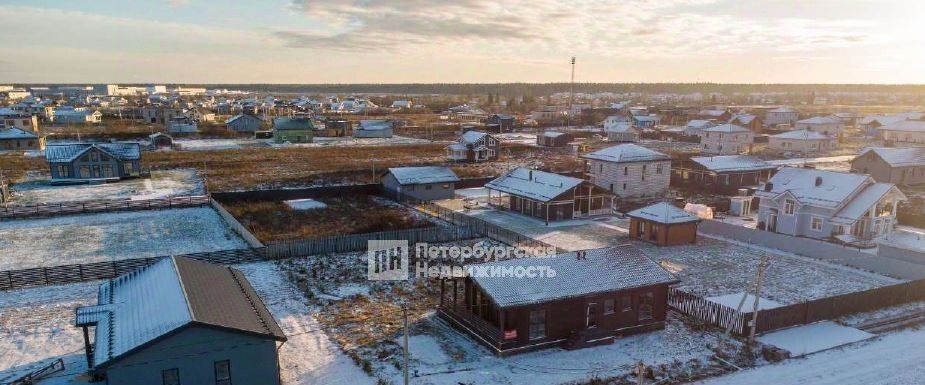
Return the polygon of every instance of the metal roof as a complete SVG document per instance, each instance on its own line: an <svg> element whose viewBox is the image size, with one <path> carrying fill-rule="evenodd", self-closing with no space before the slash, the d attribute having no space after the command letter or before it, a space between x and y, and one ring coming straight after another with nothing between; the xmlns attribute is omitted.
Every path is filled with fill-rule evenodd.
<svg viewBox="0 0 925 385"><path fill-rule="evenodd" d="M424 166L422 167L406 167L388 168L389 171L401 185L440 183L456 182L460 180L453 171L447 167L439 166Z"/></svg>
<svg viewBox="0 0 925 385"><path fill-rule="evenodd" d="M576 178L561 175L537 170L532 170L525 168L517 168L504 175L487 183L485 187L517 196L524 197L544 202L548 202L560 195L581 184L583 180Z"/></svg>
<svg viewBox="0 0 925 385"><path fill-rule="evenodd" d="M38 139L37 135L31 132L25 131L16 127L8 129L0 129L0 140L6 140L29 139Z"/></svg>
<svg viewBox="0 0 925 385"><path fill-rule="evenodd" d="M727 155L725 156L715 156L691 157L690 160L702 166L706 169L711 171L718 172L748 171L775 169L778 167L753 156L741 155Z"/></svg>
<svg viewBox="0 0 925 385"><path fill-rule="evenodd" d="M700 221L700 218L692 214L666 202L660 202L636 210L630 211L627 216L656 222L664 224L674 224Z"/></svg>
<svg viewBox="0 0 925 385"><path fill-rule="evenodd" d="M634 144L622 144L610 147L582 155L581 158L598 160L610 162L633 162L670 160L669 156L659 152Z"/></svg>
<svg viewBox="0 0 925 385"><path fill-rule="evenodd" d="M314 128L311 118L298 118L282 117L278 117L273 119L273 125L276 130L310 130Z"/></svg>
<svg viewBox="0 0 925 385"><path fill-rule="evenodd" d="M96 148L120 160L139 160L141 157L140 147L139 143L71 143L69 144L50 144L46 146L45 154L47 161L52 163L61 162L70 162L92 148Z"/></svg>
<svg viewBox="0 0 925 385"><path fill-rule="evenodd" d="M896 167L921 166L925 166L925 147L912 147L908 148L870 148L864 151L859 157L863 156L872 151L891 166Z"/></svg>

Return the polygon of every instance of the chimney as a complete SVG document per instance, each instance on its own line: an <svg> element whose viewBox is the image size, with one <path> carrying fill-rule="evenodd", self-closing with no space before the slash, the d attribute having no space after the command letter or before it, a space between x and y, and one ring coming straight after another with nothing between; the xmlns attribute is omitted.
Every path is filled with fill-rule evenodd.
<svg viewBox="0 0 925 385"><path fill-rule="evenodd" d="M529 173L528 180L531 181L533 181L533 170L531 169L530 168Z"/></svg>
<svg viewBox="0 0 925 385"><path fill-rule="evenodd" d="M815 180L815 186L818 187L822 185L823 180L821 176L817 176Z"/></svg>

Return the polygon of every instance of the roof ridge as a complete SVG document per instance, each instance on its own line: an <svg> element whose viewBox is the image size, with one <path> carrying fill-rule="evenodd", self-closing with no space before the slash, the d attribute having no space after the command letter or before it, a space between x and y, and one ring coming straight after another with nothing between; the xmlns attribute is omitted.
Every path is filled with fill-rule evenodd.
<svg viewBox="0 0 925 385"><path fill-rule="evenodd" d="M234 274L238 271L229 266L226 268L229 273L243 295L244 297L250 305L251 309L254 313L266 332L271 335L274 334L270 327L267 321L263 317L258 310L253 298L250 297L244 287L242 282L238 278L237 274Z"/></svg>
<svg viewBox="0 0 925 385"><path fill-rule="evenodd" d="M180 274L179 267L176 262L177 256L168 257L172 264L177 277L177 279L184 297L185 304L189 313L190 318L191 322L196 321L196 317L193 311L189 298L189 294L183 280L182 274Z"/></svg>

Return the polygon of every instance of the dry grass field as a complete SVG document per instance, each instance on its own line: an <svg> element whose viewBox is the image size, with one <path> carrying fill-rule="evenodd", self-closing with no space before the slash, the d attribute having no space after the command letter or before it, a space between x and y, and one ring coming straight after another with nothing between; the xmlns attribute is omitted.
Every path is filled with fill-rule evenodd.
<svg viewBox="0 0 925 385"><path fill-rule="evenodd" d="M388 205L370 196L352 196L343 198L326 198L318 200L328 204L326 208L310 210L293 210L283 202L276 201L242 202L226 203L225 207L262 242L352 234L426 227L431 224L399 206Z"/></svg>

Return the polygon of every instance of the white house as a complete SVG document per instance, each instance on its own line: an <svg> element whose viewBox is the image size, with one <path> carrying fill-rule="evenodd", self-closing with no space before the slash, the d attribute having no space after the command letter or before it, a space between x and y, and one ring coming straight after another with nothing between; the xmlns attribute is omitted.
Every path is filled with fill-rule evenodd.
<svg viewBox="0 0 925 385"><path fill-rule="evenodd" d="M793 125L798 119L798 112L788 107L781 107L768 111L764 120L764 125L767 127L775 127L779 125Z"/></svg>
<svg viewBox="0 0 925 385"><path fill-rule="evenodd" d="M98 111L91 110L85 107L74 107L62 106L64 107L59 107L54 110L54 122L64 124L101 123L102 114Z"/></svg>
<svg viewBox="0 0 925 385"><path fill-rule="evenodd" d="M642 197L663 196L667 191L669 186L671 174L671 164L670 157L662 153L634 144L622 144L585 154L580 157L586 160L586 169L591 183L607 190L621 197Z"/></svg>
<svg viewBox="0 0 925 385"><path fill-rule="evenodd" d="M760 199L758 215L758 228L777 233L821 239L836 237L846 242L863 241L891 233L896 225L897 203L907 199L893 183L878 183L868 175L813 169L785 167L757 189L755 196Z"/></svg>
<svg viewBox="0 0 925 385"><path fill-rule="evenodd" d="M688 136L696 136L701 137L703 134L703 130L707 128L712 127L716 125L713 121L709 120L694 119L689 121L683 128L683 135Z"/></svg>
<svg viewBox="0 0 925 385"><path fill-rule="evenodd" d="M604 130L608 140L612 142L636 142L639 137L639 130L634 127L631 122L620 122L605 127Z"/></svg>
<svg viewBox="0 0 925 385"><path fill-rule="evenodd" d="M725 155L746 154L750 153L754 139L754 133L747 128L731 124L725 124L717 126L711 127L704 129L701 138L702 152L707 153L721 155Z"/></svg>
<svg viewBox="0 0 925 385"><path fill-rule="evenodd" d="M836 138L841 137L844 125L839 119L832 117L826 117L819 116L801 120L800 120L795 123L795 130L807 130L824 134L836 137Z"/></svg>
<svg viewBox="0 0 925 385"><path fill-rule="evenodd" d="M769 137L768 147L779 152L814 153L825 152L833 150L837 147L837 140L835 136L828 135L815 131L803 129L801 130L791 131L775 135Z"/></svg>
<svg viewBox="0 0 925 385"><path fill-rule="evenodd" d="M903 144L925 144L925 121L921 120L903 120L876 128L879 137L884 141Z"/></svg>

